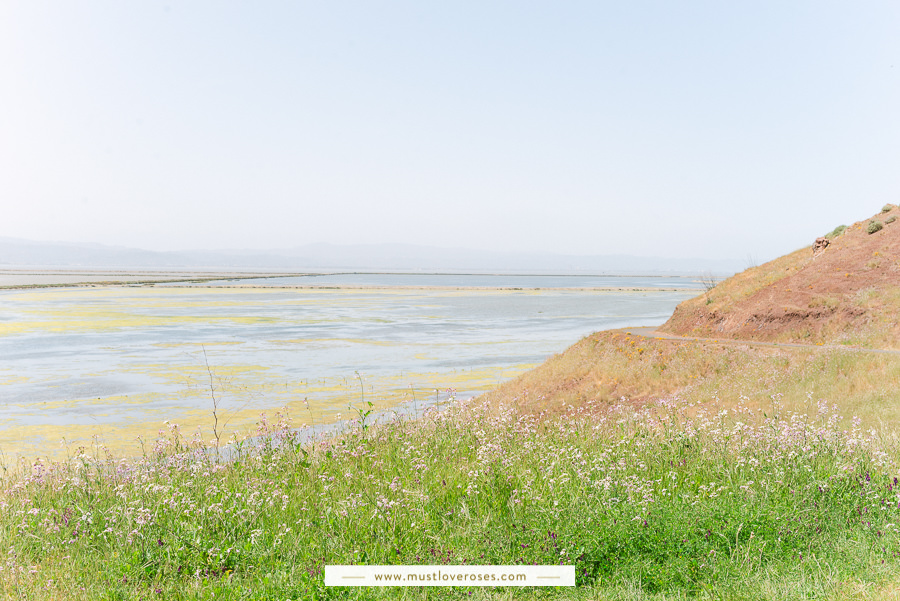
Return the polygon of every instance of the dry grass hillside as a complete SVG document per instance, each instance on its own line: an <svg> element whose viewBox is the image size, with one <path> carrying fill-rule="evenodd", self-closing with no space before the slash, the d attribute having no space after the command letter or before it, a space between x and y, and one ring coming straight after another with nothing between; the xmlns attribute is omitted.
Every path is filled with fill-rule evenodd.
<svg viewBox="0 0 900 601"><path fill-rule="evenodd" d="M842 413L859 417L868 428L887 426L886 431L893 431L900 427L900 404L896 399L900 379L900 355L874 353L827 347L785 348L646 338L621 331L603 331L587 337L533 370L503 384L484 396L489 402L515 407L523 413L563 413L568 406L581 407L594 403L606 406L625 401L634 406L642 406L658 399L677 397L696 406L712 406L722 409L742 405L772 411L775 402L788 409L801 412L814 411L818 402L837 403Z"/></svg>
<svg viewBox="0 0 900 601"><path fill-rule="evenodd" d="M661 331L682 335L784 342L789 341L822 344L845 344L879 348L900 348L900 208L887 204L881 213L828 235L830 244L820 251L809 246L760 266L751 268L720 283L707 293L681 303Z"/></svg>
<svg viewBox="0 0 900 601"><path fill-rule="evenodd" d="M896 392L900 376L900 356L870 353L830 346L845 344L888 349L900 347L900 209L893 206L874 217L829 234L830 245L814 254L812 245L727 279L707 293L682 303L661 331L704 338L811 343L810 348L779 348L685 340L665 340L633 335L626 330L602 332L591 335L539 367L503 385L486 396L491 401L515 406L522 412L562 411L569 405L577 407L593 402L608 404L624 400L639 406L656 399L677 396L691 403L731 407L744 403L759 407L771 406L774 399L800 412L820 399L839 404L843 412L859 416L869 426L887 425L890 431L900 426L900 409ZM882 229L869 234L870 221L881 221Z"/></svg>

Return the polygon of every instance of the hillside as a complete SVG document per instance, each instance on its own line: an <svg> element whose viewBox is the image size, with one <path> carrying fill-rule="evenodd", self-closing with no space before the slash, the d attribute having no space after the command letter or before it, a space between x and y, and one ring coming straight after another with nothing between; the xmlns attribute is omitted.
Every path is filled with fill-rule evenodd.
<svg viewBox="0 0 900 601"><path fill-rule="evenodd" d="M855 345L879 349L900 349L900 209L892 205L887 211L829 234L829 245L815 252L812 245L726 279L707 292L680 304L668 322L658 330L674 334L704 338L808 343L810 348L756 347L749 345L642 337L627 330L600 332L586 338L544 364L488 393L487 398L497 404L511 404L526 412L558 412L570 405L578 407L594 401L610 405L625 399L636 406L674 396L694 404L732 407L745 403L769 410L775 397L785 406L805 412L812 399L839 403L842 410L860 417L867 425L897 428L900 422L896 391L900 376L900 356L843 351L841 345ZM871 220L882 221L883 227L870 235L867 230Z"/></svg>
<svg viewBox="0 0 900 601"><path fill-rule="evenodd" d="M760 266L754 267L723 281L704 294L680 304L660 331L682 335L784 342L789 341L822 344L848 344L879 348L900 348L900 220L900 208L887 204L881 213L852 225L841 232L839 228L827 235L829 243L823 250L808 246ZM880 230L869 233L871 222L882 223Z"/></svg>

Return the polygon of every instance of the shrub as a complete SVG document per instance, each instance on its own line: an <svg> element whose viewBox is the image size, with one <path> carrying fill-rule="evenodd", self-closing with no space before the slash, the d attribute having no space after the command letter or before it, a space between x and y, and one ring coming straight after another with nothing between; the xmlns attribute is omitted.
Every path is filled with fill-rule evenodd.
<svg viewBox="0 0 900 601"><path fill-rule="evenodd" d="M872 234L882 229L883 225L881 221L873 221L875 220L869 222L866 230L868 234Z"/></svg>
<svg viewBox="0 0 900 601"><path fill-rule="evenodd" d="M891 211L894 207L895 206L890 204L886 204L882 207L881 212L884 213Z"/></svg>
<svg viewBox="0 0 900 601"><path fill-rule="evenodd" d="M897 218L897 216L895 215L891 215L885 220L885 224L889 224L894 222Z"/></svg>
<svg viewBox="0 0 900 601"><path fill-rule="evenodd" d="M844 225L839 225L830 232L825 235L825 237L831 239L839 236L844 233L848 226Z"/></svg>

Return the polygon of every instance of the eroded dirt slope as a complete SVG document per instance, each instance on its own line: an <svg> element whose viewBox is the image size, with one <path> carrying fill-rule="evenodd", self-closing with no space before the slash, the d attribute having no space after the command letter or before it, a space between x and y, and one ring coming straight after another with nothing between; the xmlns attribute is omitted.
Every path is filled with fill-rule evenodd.
<svg viewBox="0 0 900 601"><path fill-rule="evenodd" d="M814 252L812 245L760 266L749 269L722 282L707 293L682 303L661 330L675 334L762 340L852 344L884 348L900 348L900 209L895 208L854 224L833 238L825 249ZM867 232L870 221L882 222L884 228L871 234Z"/></svg>

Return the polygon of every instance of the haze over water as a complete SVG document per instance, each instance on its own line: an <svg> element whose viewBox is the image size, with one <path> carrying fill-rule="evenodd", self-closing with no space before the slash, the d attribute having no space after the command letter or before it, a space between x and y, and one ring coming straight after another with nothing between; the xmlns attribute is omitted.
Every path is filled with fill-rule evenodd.
<svg viewBox="0 0 900 601"><path fill-rule="evenodd" d="M222 286L123 286L0 292L0 450L7 456L61 455L60 438L81 445L95 435L111 447L130 453L139 452L136 436L151 440L166 420L179 423L189 433L200 427L205 440L212 437L212 397L217 399L220 430L247 432L265 411L269 416L286 406L297 424L323 424L350 417L347 405L372 401L380 410L415 401L419 405L445 399L453 389L460 396L473 396L534 366L593 331L623 326L653 325L664 322L679 302L696 294L696 283L687 278L592 278L553 276L461 276L356 274L335 276L221 282ZM646 289L639 292L572 288L580 285ZM309 285L330 286L323 288L292 288Z"/></svg>

